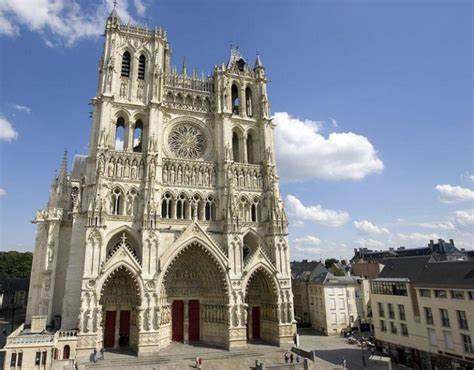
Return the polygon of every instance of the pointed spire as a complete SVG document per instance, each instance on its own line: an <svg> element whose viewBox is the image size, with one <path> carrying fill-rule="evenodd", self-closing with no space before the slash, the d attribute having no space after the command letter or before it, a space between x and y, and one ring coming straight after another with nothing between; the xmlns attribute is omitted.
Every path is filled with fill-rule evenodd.
<svg viewBox="0 0 474 370"><path fill-rule="evenodd" d="M117 0L114 0L113 3L113 8L108 18L111 20L118 20L116 21L120 22L120 19L118 15L117 8Z"/></svg>
<svg viewBox="0 0 474 370"><path fill-rule="evenodd" d="M60 170L60 174L65 173L67 173L68 161L68 153L66 148L64 151L64 152L61 164Z"/></svg>
<svg viewBox="0 0 474 370"><path fill-rule="evenodd" d="M257 53L255 63L255 68L263 68L263 63L261 61L260 56L257 50Z"/></svg>
<svg viewBox="0 0 474 370"><path fill-rule="evenodd" d="M183 57L182 68L182 72L181 70L182 75L187 75L186 59L186 57Z"/></svg>

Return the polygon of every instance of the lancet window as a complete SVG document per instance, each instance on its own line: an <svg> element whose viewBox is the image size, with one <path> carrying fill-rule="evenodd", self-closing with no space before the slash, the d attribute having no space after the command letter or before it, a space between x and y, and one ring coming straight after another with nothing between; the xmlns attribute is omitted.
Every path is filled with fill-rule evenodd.
<svg viewBox="0 0 474 370"><path fill-rule="evenodd" d="M165 193L162 198L161 217L167 219L172 218L172 214L173 198L170 193Z"/></svg>
<svg viewBox="0 0 474 370"><path fill-rule="evenodd" d="M138 73L138 79L143 80L145 80L146 62L146 58L143 54L139 56Z"/></svg>
<svg viewBox="0 0 474 370"><path fill-rule="evenodd" d="M143 124L141 120L137 120L134 127L133 142L133 151L136 152L142 152L143 148L142 149L143 137Z"/></svg>
<svg viewBox="0 0 474 370"><path fill-rule="evenodd" d="M116 188L112 191L111 198L111 213L114 215L121 215L123 214L124 202L124 197L123 193L120 188Z"/></svg>
<svg viewBox="0 0 474 370"><path fill-rule="evenodd" d="M231 88L231 92L232 108L232 113L235 114L239 114L240 110L240 104L241 106L238 88L234 83Z"/></svg>
<svg viewBox="0 0 474 370"><path fill-rule="evenodd" d="M125 122L123 118L124 117L119 117L117 120L115 128L115 142L114 146L115 150L123 150L124 148L125 134Z"/></svg>
<svg viewBox="0 0 474 370"><path fill-rule="evenodd" d="M246 109L246 113L247 117L253 117L253 104L252 91L250 87L247 87L245 91L245 97Z"/></svg>
<svg viewBox="0 0 474 370"><path fill-rule="evenodd" d="M129 77L130 76L131 58L130 53L127 51L126 50L122 56L121 75L121 76L125 77Z"/></svg>

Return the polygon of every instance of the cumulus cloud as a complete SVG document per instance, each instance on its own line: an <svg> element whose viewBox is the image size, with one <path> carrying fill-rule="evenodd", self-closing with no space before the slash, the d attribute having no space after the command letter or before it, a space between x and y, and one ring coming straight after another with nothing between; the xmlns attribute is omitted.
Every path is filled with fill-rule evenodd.
<svg viewBox="0 0 474 370"><path fill-rule="evenodd" d="M380 227L366 220L361 220L363 221L354 221L354 225L360 234L367 235L388 235L390 231L386 228L382 227Z"/></svg>
<svg viewBox="0 0 474 370"><path fill-rule="evenodd" d="M413 225L420 227L428 229L448 231L456 229L452 222L448 221L444 221L446 222L422 222L416 223Z"/></svg>
<svg viewBox="0 0 474 370"><path fill-rule="evenodd" d="M293 242L294 243L300 245L318 245L322 242L321 241L318 237L311 235L307 235L307 236L299 238L294 239Z"/></svg>
<svg viewBox="0 0 474 370"><path fill-rule="evenodd" d="M372 173L380 173L384 167L383 163L378 157L377 152L372 144L366 137L351 132L339 133L332 133L327 137L319 133L320 123L315 121L298 119L285 112L280 112L274 114L274 122L276 126L276 143L278 164L280 173L283 179L298 181L317 179L330 180L359 180Z"/></svg>
<svg viewBox="0 0 474 370"><path fill-rule="evenodd" d="M367 238L363 238L356 240L356 244L363 248L374 249L382 249L387 245L382 242L378 240Z"/></svg>
<svg viewBox="0 0 474 370"><path fill-rule="evenodd" d="M1 188L0 189L0 196L5 196L7 193L5 189Z"/></svg>
<svg viewBox="0 0 474 370"><path fill-rule="evenodd" d="M20 112L24 112L29 114L32 111L30 107L23 105L18 104L14 104L12 105L14 109Z"/></svg>
<svg viewBox="0 0 474 370"><path fill-rule="evenodd" d="M416 232L413 233L396 233L390 236L390 240L391 244L394 244L399 246L414 247L422 247L427 245L430 240L436 240L441 237L435 233L427 234Z"/></svg>
<svg viewBox="0 0 474 370"><path fill-rule="evenodd" d="M10 142L18 137L18 134L14 129L11 123L5 118L1 116L0 117L0 140L4 140L5 141Z"/></svg>
<svg viewBox="0 0 474 370"><path fill-rule="evenodd" d="M18 36L22 27L34 32L38 32L49 46L66 44L70 46L80 39L85 38L94 38L99 36L103 33L105 21L113 6L111 0L100 0L95 7L90 4L81 6L76 0L32 0L28 1L4 0L0 2L0 33L9 36ZM127 0L121 0L117 5L117 11L123 22L135 22L129 11L129 4ZM145 13L146 7L142 0L134 0L134 4L137 14L141 16Z"/></svg>
<svg viewBox="0 0 474 370"><path fill-rule="evenodd" d="M321 205L309 206L305 206L298 198L293 195L288 195L285 199L286 208L289 216L301 221L311 221L322 225L334 227L339 227L345 224L349 219L349 214L344 211L339 211L324 209Z"/></svg>
<svg viewBox="0 0 474 370"><path fill-rule="evenodd" d="M456 211L454 215L454 223L457 229L461 231L470 233L474 233L474 210L469 210L471 211Z"/></svg>
<svg viewBox="0 0 474 370"><path fill-rule="evenodd" d="M470 201L474 200L474 191L470 189L458 186L454 186L447 184L441 184L443 185L438 185L434 188L439 192L439 198L441 202L448 203L457 203L466 201Z"/></svg>

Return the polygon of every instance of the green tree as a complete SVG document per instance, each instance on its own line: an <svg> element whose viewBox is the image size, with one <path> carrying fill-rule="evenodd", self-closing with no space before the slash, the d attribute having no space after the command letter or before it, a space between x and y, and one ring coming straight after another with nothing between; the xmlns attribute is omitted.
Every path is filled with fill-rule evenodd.
<svg viewBox="0 0 474 370"><path fill-rule="evenodd" d="M331 269L329 268L334 264L339 262L338 260L333 258L330 258L325 260L325 266L327 269Z"/></svg>
<svg viewBox="0 0 474 370"><path fill-rule="evenodd" d="M31 270L32 261L33 255L31 252L22 252L10 251L8 252L0 252L0 278L29 278Z"/></svg>

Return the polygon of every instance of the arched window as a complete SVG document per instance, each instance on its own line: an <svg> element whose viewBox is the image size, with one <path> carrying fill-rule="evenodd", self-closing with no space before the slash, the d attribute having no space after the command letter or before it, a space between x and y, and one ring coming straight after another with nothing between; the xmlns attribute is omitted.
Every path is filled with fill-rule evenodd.
<svg viewBox="0 0 474 370"><path fill-rule="evenodd" d="M143 80L145 79L146 61L146 57L143 54L139 56L138 74L138 79Z"/></svg>
<svg viewBox="0 0 474 370"><path fill-rule="evenodd" d="M211 196L209 196L206 201L205 208L205 220L208 221L215 221L216 217L215 212L215 207L214 198Z"/></svg>
<svg viewBox="0 0 474 370"><path fill-rule="evenodd" d="M130 75L131 57L129 52L127 51L125 51L122 57L122 63L121 72L121 76L125 77L129 77Z"/></svg>
<svg viewBox="0 0 474 370"><path fill-rule="evenodd" d="M191 214L191 218L194 219L202 220L204 217L203 206L203 202L201 197L197 194L193 196L192 203Z"/></svg>
<svg viewBox="0 0 474 370"><path fill-rule="evenodd" d="M168 193L166 193L162 198L162 210L161 214L162 218L164 218L168 219L172 217L172 196Z"/></svg>
<svg viewBox="0 0 474 370"><path fill-rule="evenodd" d="M136 190L132 188L128 193L127 196L127 215L133 216L138 214L138 194Z"/></svg>
<svg viewBox="0 0 474 370"><path fill-rule="evenodd" d="M251 91L250 87L247 87L245 91L246 112L246 115L249 117L253 117L253 108L252 89Z"/></svg>
<svg viewBox="0 0 474 370"><path fill-rule="evenodd" d="M232 109L232 113L237 114L239 114L240 110L240 102L238 88L234 83L231 88Z"/></svg>
<svg viewBox="0 0 474 370"><path fill-rule="evenodd" d="M246 147L247 145L247 161L250 165L251 164L255 163L254 154L254 142L253 137L251 133L250 132L247 136Z"/></svg>
<svg viewBox="0 0 474 370"><path fill-rule="evenodd" d="M258 222L260 218L259 205L259 199L257 198L255 198L251 206L251 221L254 222Z"/></svg>
<svg viewBox="0 0 474 370"><path fill-rule="evenodd" d="M258 237L254 234L250 233L248 233L244 236L243 241L243 261L246 262L251 253L256 251L258 249L259 243Z"/></svg>
<svg viewBox="0 0 474 370"><path fill-rule="evenodd" d="M245 197L241 197L240 202L239 216L240 220L244 222L248 222L250 219L250 205L248 201Z"/></svg>
<svg viewBox="0 0 474 370"><path fill-rule="evenodd" d="M239 141L239 137L237 133L235 132L233 132L232 137L232 145L233 161L235 162L239 162L240 160Z"/></svg>
<svg viewBox="0 0 474 370"><path fill-rule="evenodd" d="M111 201L111 211L113 215L119 215L123 214L123 209L124 197L122 192L119 188L115 188L112 192Z"/></svg>
<svg viewBox="0 0 474 370"><path fill-rule="evenodd" d="M122 150L124 149L125 131L125 122L123 118L124 117L119 117L117 120L115 132L115 150Z"/></svg>
<svg viewBox="0 0 474 370"><path fill-rule="evenodd" d="M143 124L141 120L137 120L135 124L134 130L133 141L133 151L136 152L142 152L143 132Z"/></svg>
<svg viewBox="0 0 474 370"><path fill-rule="evenodd" d="M178 199L177 201L176 208L176 218L179 219L187 219L187 206L188 204L186 196L183 194L181 194Z"/></svg>
<svg viewBox="0 0 474 370"><path fill-rule="evenodd" d="M63 351L63 359L69 359L70 355L70 347L69 345L65 345Z"/></svg>

